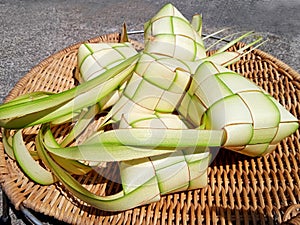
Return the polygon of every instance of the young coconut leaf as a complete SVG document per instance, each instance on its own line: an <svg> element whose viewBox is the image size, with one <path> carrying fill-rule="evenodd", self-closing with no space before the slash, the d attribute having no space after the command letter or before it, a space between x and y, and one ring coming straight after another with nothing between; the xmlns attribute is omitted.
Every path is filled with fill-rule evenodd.
<svg viewBox="0 0 300 225"><path fill-rule="evenodd" d="M57 181L51 172L42 167L38 162L33 159L25 145L23 139L22 134L22 130L19 130L14 134L13 139L13 147L15 159L16 159L21 168L27 175L29 177L34 181L40 184L44 185L48 185L53 183Z"/></svg>
<svg viewBox="0 0 300 225"><path fill-rule="evenodd" d="M63 169L53 160L45 149L41 147L41 153L47 164L52 171L55 175L70 192L81 200L97 208L108 211L117 211L124 210L135 207L139 205L147 204L156 201L160 200L160 194L155 176L151 177L141 186L130 192L126 194L122 191L116 194L102 197L94 194L86 189L76 180L68 173ZM44 131L39 133L41 136ZM44 138L40 136L40 139Z"/></svg>
<svg viewBox="0 0 300 225"><path fill-rule="evenodd" d="M187 92L185 99L190 99L183 103L178 109L179 113L183 113L194 125L200 125L199 122L205 123L201 125L210 130L214 130L225 129L226 137L223 147L234 150L237 150L241 153L252 156L259 156L270 152L269 145L273 150L278 136L284 138L295 132L299 125L297 119L280 105L275 99L247 79L234 72L225 70L221 67L216 65L211 62L207 62L200 65L193 78L190 88ZM197 102L202 108L201 114L197 114L201 117L205 115L205 119L193 119L193 106ZM215 87L217 87L213 93L209 91ZM282 131L282 127L287 130ZM283 133L287 136L282 135ZM195 98L190 97L195 96Z"/></svg>
<svg viewBox="0 0 300 225"><path fill-rule="evenodd" d="M86 174L92 170L93 169L89 166L76 160L69 159L57 156L58 155L52 154L51 155L52 159L61 167L69 173L71 174L82 175ZM42 138L43 136L42 131L43 133L44 128L41 128L36 138L35 143L39 157L41 158L43 162L47 162L47 161L42 152L44 147ZM53 139L51 143L52 146L60 147L54 138ZM50 169L50 165L46 163L46 164Z"/></svg>
<svg viewBox="0 0 300 225"><path fill-rule="evenodd" d="M138 158L148 157L156 155L160 155L169 153L175 151L174 149L164 149L142 148L132 146L128 146L120 144L103 143L99 142L95 143L87 144L84 143L79 145L62 148L56 143L54 146L55 140L50 129L44 128L44 131L41 135L41 139L45 148L51 153L64 158L82 161L108 162L117 161L128 160Z"/></svg>
<svg viewBox="0 0 300 225"><path fill-rule="evenodd" d="M13 147L13 143L12 142L13 138L10 134L10 130L8 130L4 128L1 129L2 138L2 142L6 153L11 159L15 159Z"/></svg>
<svg viewBox="0 0 300 225"><path fill-rule="evenodd" d="M99 101L113 91L130 76L135 64L134 64L139 55L135 55L109 70L105 71L102 75L95 78L78 86L63 92L41 98L36 99L32 101L27 97L28 101L16 102L16 104L7 103L0 106L0 126L12 129L16 129L31 126L38 124L49 122L61 116L67 115L73 111L77 111L78 109L92 105Z"/></svg>

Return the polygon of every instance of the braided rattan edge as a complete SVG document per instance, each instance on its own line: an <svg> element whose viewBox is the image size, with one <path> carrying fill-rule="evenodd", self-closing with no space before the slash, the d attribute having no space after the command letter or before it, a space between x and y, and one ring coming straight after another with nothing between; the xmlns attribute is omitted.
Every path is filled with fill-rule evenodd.
<svg viewBox="0 0 300 225"><path fill-rule="evenodd" d="M282 61L278 59L270 54L258 49L255 49L254 52L256 54L267 60L268 60L276 65L278 70L283 71L284 71L287 76L291 76L294 79L300 80L300 74L295 70L288 65Z"/></svg>

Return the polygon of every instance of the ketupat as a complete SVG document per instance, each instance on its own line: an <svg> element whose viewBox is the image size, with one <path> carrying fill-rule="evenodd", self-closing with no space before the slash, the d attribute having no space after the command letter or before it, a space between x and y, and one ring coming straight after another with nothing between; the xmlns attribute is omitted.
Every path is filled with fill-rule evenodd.
<svg viewBox="0 0 300 225"><path fill-rule="evenodd" d="M294 132L298 127L298 120L268 94L248 80L224 67L240 58L244 50L261 40L256 40L237 52L224 52L232 45L251 34L247 33L221 48L212 57L207 57L201 34L202 28L202 20L200 15L195 15L190 23L172 4L166 4L152 19L145 23L145 49L141 52L137 52L130 43L115 43L84 44L78 49L78 79L81 83L78 87L55 95L44 93L21 96L16 100L0 106L0 124L7 129L4 133L8 135L10 129L19 129L38 124L42 124L36 139L37 154L55 177L44 169L45 176L37 177L32 171L40 166L30 160L26 161L18 159L29 156L22 142L21 130L17 131L11 140L6 143L9 152L13 151L22 168L34 180L46 184L59 180L75 196L93 206L104 210L113 211L124 210L159 200L161 195L179 191L200 188L207 184L206 170L213 155L217 154L218 147L224 147L247 155L256 156L264 155L273 150L277 143ZM115 195L102 197L91 193L72 177L71 173L82 174L89 172L92 168L82 163L88 161L92 162L111 161L118 161L123 190ZM88 125L95 115L104 110L109 110L98 130L79 145L69 145ZM71 119L76 122L68 137L59 144L51 132L51 122L61 123ZM110 123L114 129L107 131L103 128Z"/></svg>

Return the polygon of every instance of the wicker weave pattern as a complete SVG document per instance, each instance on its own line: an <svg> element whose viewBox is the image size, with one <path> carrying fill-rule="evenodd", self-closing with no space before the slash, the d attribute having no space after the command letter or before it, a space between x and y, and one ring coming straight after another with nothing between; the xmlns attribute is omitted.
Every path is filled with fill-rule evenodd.
<svg viewBox="0 0 300 225"><path fill-rule="evenodd" d="M300 205L300 173L298 165L300 160L299 135L299 129L294 135L281 142L273 153L267 156L259 158L252 158L240 155L236 153L221 150L208 171L209 182L206 188L164 196L159 202L118 213L103 212L88 206L69 195L60 184L45 186L38 185L29 180L20 170L16 163L5 155L2 144L0 144L0 180L2 187L17 209L22 204L27 207L71 224L211 224L277 224L284 222L299 220L296 216ZM298 118L300 118L300 75L283 63L271 56L259 50L255 50L230 68L240 73L265 89ZM41 90L59 92L70 88L77 84L73 78L77 60L77 51L79 43L61 51L42 62L21 79L6 99L8 101L23 93ZM107 195L118 190L121 186L104 178L118 174L118 168L113 164L107 164L101 173L92 172L85 176L78 176L77 179L89 189L100 195ZM119 38L119 33L93 38L90 42L98 42L102 41L117 42ZM32 137L36 129L28 129L26 138L28 147L33 147ZM56 132L62 135L68 128L61 127ZM141 44L134 42L135 48L140 49Z"/></svg>

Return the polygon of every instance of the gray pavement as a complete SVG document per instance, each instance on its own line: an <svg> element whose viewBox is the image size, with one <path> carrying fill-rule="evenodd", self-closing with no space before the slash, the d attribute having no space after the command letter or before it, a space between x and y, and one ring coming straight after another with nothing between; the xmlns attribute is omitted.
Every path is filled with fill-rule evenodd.
<svg viewBox="0 0 300 225"><path fill-rule="evenodd" d="M285 62L300 73L300 0L214 0L186 1L125 0L120 1L112 0L108 1L100 0L57 0L53 1L39 0L0 0L0 15L1 27L0 38L1 42L0 49L0 103L18 80L28 72L31 68L50 55L72 44L103 34L119 31L122 24L126 21L129 30L138 30L143 29L143 23L150 18L167 2L171 2L189 19L196 13L202 13L204 22L204 32L209 33L226 27L233 28L232 31L240 31L253 30L257 32L269 41L260 48ZM11 212L13 224L25 224L18 214ZM0 208L2 208L2 202L0 202Z"/></svg>

